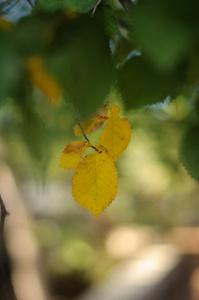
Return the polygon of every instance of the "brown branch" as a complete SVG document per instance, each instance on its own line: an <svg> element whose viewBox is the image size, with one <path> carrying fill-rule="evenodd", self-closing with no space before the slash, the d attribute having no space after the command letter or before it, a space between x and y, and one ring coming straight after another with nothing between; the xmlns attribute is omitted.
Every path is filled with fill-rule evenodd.
<svg viewBox="0 0 199 300"><path fill-rule="evenodd" d="M9 216L9 213L7 211L3 201L0 195L0 202L1 214L0 225L0 229L1 235L3 235L4 229L5 219L8 214Z"/></svg>
<svg viewBox="0 0 199 300"><path fill-rule="evenodd" d="M9 214L6 209L5 205L1 197L0 195L0 206L1 212L0 217L0 251L1 255L0 262L0 270L1 270L3 274L2 279L8 298L5 299L13 300L17 300L14 291L11 281L8 275L7 274L5 265L3 261L3 257L6 257L5 250L6 246L5 248L4 235L4 229L5 219Z"/></svg>
<svg viewBox="0 0 199 300"><path fill-rule="evenodd" d="M83 129L83 128L80 123L79 118L77 114L77 113L76 111L76 116L77 122L80 128L85 139L91 144L90 141L86 135ZM96 151L98 152L98 149L92 145L91 147Z"/></svg>

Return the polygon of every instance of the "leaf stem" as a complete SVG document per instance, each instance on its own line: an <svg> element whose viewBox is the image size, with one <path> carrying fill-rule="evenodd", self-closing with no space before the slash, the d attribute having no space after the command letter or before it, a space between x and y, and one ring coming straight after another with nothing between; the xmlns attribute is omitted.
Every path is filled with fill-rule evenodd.
<svg viewBox="0 0 199 300"><path fill-rule="evenodd" d="M79 118L77 114L77 113L76 111L76 116L77 122L80 128L85 139L91 144L90 141L86 135L83 129L83 128L80 123ZM92 145L91 147L97 152L98 152L98 149Z"/></svg>
<svg viewBox="0 0 199 300"><path fill-rule="evenodd" d="M96 10L101 3L106 1L108 0L98 0L98 1L94 7L92 12L92 16L94 16L94 15L96 11Z"/></svg>

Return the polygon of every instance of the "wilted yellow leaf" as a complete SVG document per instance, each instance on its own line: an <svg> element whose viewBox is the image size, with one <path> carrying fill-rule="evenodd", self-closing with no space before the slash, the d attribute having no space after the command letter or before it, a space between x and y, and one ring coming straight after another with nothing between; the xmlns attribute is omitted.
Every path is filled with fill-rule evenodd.
<svg viewBox="0 0 199 300"><path fill-rule="evenodd" d="M26 69L28 70L30 78L34 85L39 89L46 95L47 95L52 103L56 103L60 101L63 92L61 88L55 78L46 71L44 65L44 61L42 57L34 56L28 59L26 63Z"/></svg>
<svg viewBox="0 0 199 300"><path fill-rule="evenodd" d="M118 158L124 151L127 147L131 139L132 129L131 125L127 118L121 118L119 117L120 109L118 106L114 105L111 106L111 111L108 122L107 123L104 129L100 138L100 145L104 146L108 151L108 154L112 157L115 162Z"/></svg>
<svg viewBox="0 0 199 300"><path fill-rule="evenodd" d="M85 142L81 140L77 141L74 141L67 145L63 152L62 156L61 157L59 167L66 169L72 169L76 167L80 161L83 154L86 148L91 146L92 145L88 142Z"/></svg>
<svg viewBox="0 0 199 300"><path fill-rule="evenodd" d="M76 201L84 207L91 211L97 218L103 210L109 205L115 197L117 193L118 181L117 171L114 163L111 157L104 151L100 150L94 154L90 154L83 158L82 162L80 162L76 169L76 172L73 178L73 195Z"/></svg>
<svg viewBox="0 0 199 300"><path fill-rule="evenodd" d="M91 118L88 122L80 122L85 134L90 134L94 132L104 124L104 122L108 120L109 119L108 114L109 107L107 103L103 108L99 109ZM78 124L74 127L74 133L76 136L81 135L82 135L82 132Z"/></svg>

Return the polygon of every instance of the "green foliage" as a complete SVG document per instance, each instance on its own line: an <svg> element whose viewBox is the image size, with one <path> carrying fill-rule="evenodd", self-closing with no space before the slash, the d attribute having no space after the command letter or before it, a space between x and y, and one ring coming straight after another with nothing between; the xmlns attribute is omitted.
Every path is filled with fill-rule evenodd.
<svg viewBox="0 0 199 300"><path fill-rule="evenodd" d="M13 30L13 42L14 46L23 58L25 58L31 55L45 54L52 40L53 31L56 23L56 18L55 14L51 15L47 14L43 12L41 14L40 12L36 15L35 15L21 19L16 25Z"/></svg>
<svg viewBox="0 0 199 300"><path fill-rule="evenodd" d="M180 150L180 158L184 166L188 172L194 179L199 180L199 125L195 125L187 130L182 140Z"/></svg>
<svg viewBox="0 0 199 300"><path fill-rule="evenodd" d="M13 94L19 83L19 79L21 74L20 66L17 60L18 59L17 55L14 50L11 42L5 34L0 33L0 67L0 99L0 104L5 101L5 98Z"/></svg>
<svg viewBox="0 0 199 300"><path fill-rule="evenodd" d="M144 60L143 56L134 56L126 62L118 71L118 85L123 98L125 102L127 108L137 108L141 106L146 105L153 104L165 100L167 96L176 96L182 86L184 79L184 71L182 66L174 73L167 74L158 72L149 64Z"/></svg>
<svg viewBox="0 0 199 300"><path fill-rule="evenodd" d="M103 28L103 22L97 19L92 19L87 14L69 23L64 24L61 28L58 28L53 46L46 57L46 69L58 79L66 93L67 97L72 100L77 110L84 116L94 111L103 101L108 94L112 83L113 83L113 69L109 46L108 45L109 41L106 33Z"/></svg>
<svg viewBox="0 0 199 300"><path fill-rule="evenodd" d="M55 0L57 1L51 0L40 0L38 4L36 5L35 10L39 10L42 9L51 12L53 12L57 10L64 10L68 9L72 11L76 11L82 13L89 12L87 11L91 10L96 3L98 1L94 0L88 0L84 1L76 0Z"/></svg>
<svg viewBox="0 0 199 300"><path fill-rule="evenodd" d="M142 1L135 9L133 13L133 27L135 38L142 50L155 67L160 70L172 70L180 63L192 46L193 38L193 33L187 23L183 22L181 15L182 11L181 4L178 8L178 12L170 1L148 0L150 1Z"/></svg>
<svg viewBox="0 0 199 300"><path fill-rule="evenodd" d="M35 108L41 100L34 96L34 88L28 88L35 85L49 96L53 89L53 84L63 92L63 99L67 107L73 107L81 117L86 118L105 102L111 89L119 90L126 109L133 109L163 101L168 95L173 100L187 89L193 91L193 87L199 83L199 44L198 40L199 22L198 14L199 8L199 2L183 0L179 4L178 0L146 0L138 1L131 10L127 4L127 13L115 0L108 5L102 2L97 8L93 17L91 12L98 0L41 0L36 3L31 14L11 26L0 19L0 103L5 103L9 97L21 110L26 121L21 128L22 133L31 153L39 161L43 155L42 141L49 142L43 137L47 135L46 120L41 120L39 113ZM182 142L181 155L183 163L193 177L199 179L194 162L195 154L196 129L185 136ZM198 122L198 114L193 114L197 110L196 103L191 102L194 95L194 91L187 99L190 115L183 123L194 124ZM29 60L38 62L39 67L34 69L34 75L26 68ZM52 84L51 90L48 94L48 81ZM33 152L34 144L39 144L38 148ZM31 105L27 105L27 99L31 99ZM16 114L16 122L20 119ZM34 139L29 138L34 135Z"/></svg>

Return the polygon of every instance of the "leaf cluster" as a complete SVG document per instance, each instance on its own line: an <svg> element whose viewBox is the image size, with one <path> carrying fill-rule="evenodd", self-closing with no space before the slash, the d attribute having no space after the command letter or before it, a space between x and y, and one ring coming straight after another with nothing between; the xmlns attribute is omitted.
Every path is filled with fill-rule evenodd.
<svg viewBox="0 0 199 300"><path fill-rule="evenodd" d="M103 210L109 205L116 196L118 183L117 171L114 163L127 147L131 139L132 129L129 121L125 118L119 118L120 108L114 104L110 108L111 112L109 116L107 111L107 117L108 121L101 135L99 145L97 142L94 147L89 141L85 142L81 140L75 141L67 145L62 154L59 166L65 169L71 169L76 168L76 172L73 179L73 194L76 201L89 210L92 211L97 218ZM99 128L99 123L96 127L96 120L98 121L101 115L102 119L102 109L92 117L89 128L89 133L93 132ZM85 156L81 162L80 161L85 150L85 149L92 146L96 152ZM88 139L85 134L84 129L78 121L79 126L82 130L82 134ZM83 126L87 130L88 128L87 123ZM74 132L79 134L76 127L75 128ZM100 124L101 125L107 120L105 119Z"/></svg>

